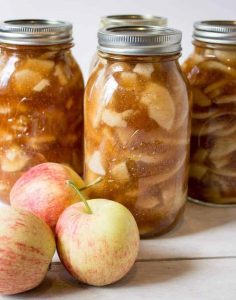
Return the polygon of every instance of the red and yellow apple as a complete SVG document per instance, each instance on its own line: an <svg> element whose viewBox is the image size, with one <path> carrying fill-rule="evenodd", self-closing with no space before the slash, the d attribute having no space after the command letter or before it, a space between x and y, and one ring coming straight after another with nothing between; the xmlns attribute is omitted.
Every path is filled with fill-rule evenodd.
<svg viewBox="0 0 236 300"><path fill-rule="evenodd" d="M20 293L31 289L37 286L41 283L45 276L55 251L55 242L53 233L48 225L43 221L29 212L8 207L1 207L0 210L0 294L7 294L7 295Z"/></svg>
<svg viewBox="0 0 236 300"><path fill-rule="evenodd" d="M139 233L137 225L134 218L128 209L119 203L110 200L102 199L94 199L92 200L87 200L87 208L83 202L76 203L69 207L63 212L58 221L55 232L56 233L57 249L60 259L68 271L76 278L80 281L95 286L104 286L115 282L122 278L132 267L138 254L139 244Z"/></svg>
<svg viewBox="0 0 236 300"><path fill-rule="evenodd" d="M69 167L61 164L48 162L46 163L40 164L30 169L17 180L10 193L10 202L13 207L28 210L45 221L53 230L60 215L66 207L78 201L78 196L66 183L67 180L72 180L79 187L84 186L84 183L80 176Z"/></svg>

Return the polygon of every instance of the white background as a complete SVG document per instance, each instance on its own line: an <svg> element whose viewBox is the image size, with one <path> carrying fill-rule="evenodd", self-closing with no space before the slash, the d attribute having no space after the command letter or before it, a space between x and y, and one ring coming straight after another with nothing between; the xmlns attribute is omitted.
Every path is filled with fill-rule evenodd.
<svg viewBox="0 0 236 300"><path fill-rule="evenodd" d="M87 78L89 64L94 52L96 48L96 32L98 27L100 16L111 14L120 14L124 13L141 14L153 14L167 17L169 21L170 26L182 30L183 34L183 55L181 60L187 57L192 50L191 39L193 22L198 20L207 19L236 19L236 0L140 0L48 0L0 0L0 20L20 18L47 18L67 20L72 22L74 26L74 39L75 45L73 52L79 63L83 71L85 78Z"/></svg>

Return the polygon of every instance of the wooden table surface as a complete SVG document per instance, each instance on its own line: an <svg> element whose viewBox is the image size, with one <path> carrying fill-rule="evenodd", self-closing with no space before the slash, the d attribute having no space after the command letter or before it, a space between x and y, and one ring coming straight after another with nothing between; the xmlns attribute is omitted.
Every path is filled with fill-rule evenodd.
<svg viewBox="0 0 236 300"><path fill-rule="evenodd" d="M63 267L56 256L45 280L39 287L29 292L15 296L5 297L0 297L1 299L57 299L72 300L76 299L91 300L139 300L159 300L236 300L236 208L214 208L188 203L184 220L171 232L161 237L142 241L138 258L134 266L127 276L117 283L107 287L97 288L81 284L72 278Z"/></svg>

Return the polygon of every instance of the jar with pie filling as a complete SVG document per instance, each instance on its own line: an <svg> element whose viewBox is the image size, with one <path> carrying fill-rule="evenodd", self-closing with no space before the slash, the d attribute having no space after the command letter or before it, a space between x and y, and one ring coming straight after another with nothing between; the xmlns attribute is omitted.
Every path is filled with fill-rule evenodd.
<svg viewBox="0 0 236 300"><path fill-rule="evenodd" d="M181 50L181 32L173 29L154 26L126 26L101 29L98 34L98 53L99 61L88 81L85 91L85 180L90 182L101 176L102 181L90 189L90 196L94 198L107 198L122 203L132 212L138 224L141 236L146 237L161 234L170 230L178 221L183 214L187 193L188 165L190 129L190 110L188 89L178 62Z"/></svg>
<svg viewBox="0 0 236 300"><path fill-rule="evenodd" d="M204 203L210 205L214 204L223 206L236 204L236 21L202 21L194 24L194 32L193 37L194 51L183 65L183 69L189 80L193 93L193 104L190 167L189 192L189 198L196 202Z"/></svg>
<svg viewBox="0 0 236 300"><path fill-rule="evenodd" d="M78 172L82 172L82 162L83 100L83 92L84 88L83 79L80 69L71 53L72 41L72 24L60 21L40 20L13 20L0 23L0 199L7 202L10 189L14 183L26 170L37 164L49 161L69 164Z"/></svg>
<svg viewBox="0 0 236 300"><path fill-rule="evenodd" d="M100 19L99 28L100 29L108 27L123 26L127 26L131 25L142 26L146 25L157 26L167 26L167 18L159 16L149 15L128 14L125 14L121 15L111 15L105 16ZM89 70L90 70L90 73L96 65L98 61L98 57L96 53L95 53L92 59Z"/></svg>

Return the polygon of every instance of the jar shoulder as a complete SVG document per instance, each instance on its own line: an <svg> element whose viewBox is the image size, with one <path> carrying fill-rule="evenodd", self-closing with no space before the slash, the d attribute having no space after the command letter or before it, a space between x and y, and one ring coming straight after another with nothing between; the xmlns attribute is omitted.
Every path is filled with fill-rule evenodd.
<svg viewBox="0 0 236 300"><path fill-rule="evenodd" d="M85 109L86 123L98 130L108 125L111 128L124 127L131 128L135 130L143 129L148 130L155 129L172 134L176 129L184 128L184 135L188 134L190 104L189 97L189 91L186 82L179 65L176 61L168 61L155 63L145 62L136 62L100 60L91 74L85 90Z"/></svg>
<svg viewBox="0 0 236 300"><path fill-rule="evenodd" d="M196 48L192 54L190 54L181 67L183 71L187 76L191 78L192 74L193 73L195 77L195 73L206 72L209 70L213 70L219 71L228 68L230 75L234 75L236 68L236 54L235 47L230 47L226 49L222 48L214 47L216 48ZM193 68L197 72L192 72ZM232 72L229 71L232 70Z"/></svg>
<svg viewBox="0 0 236 300"><path fill-rule="evenodd" d="M12 51L1 49L0 56L0 89L8 94L28 95L38 93L47 89L54 89L55 93L59 87L70 89L76 83L80 90L84 85L82 73L77 63L73 57L70 51L56 51L50 50L38 51L17 51L17 49Z"/></svg>
<svg viewBox="0 0 236 300"><path fill-rule="evenodd" d="M152 91L158 95L156 96L161 96L158 92L158 86L160 90L165 90L172 94L178 93L186 96L188 93L187 81L185 76L183 73L177 60L153 62L131 61L133 62L125 61L118 61L99 58L90 75L86 88L86 100L91 96L91 91L95 92L96 91L104 92L109 90L109 93L121 92L124 96L132 91L138 97L146 91L148 92L151 86L155 87L157 91ZM107 99L103 101L108 101Z"/></svg>

